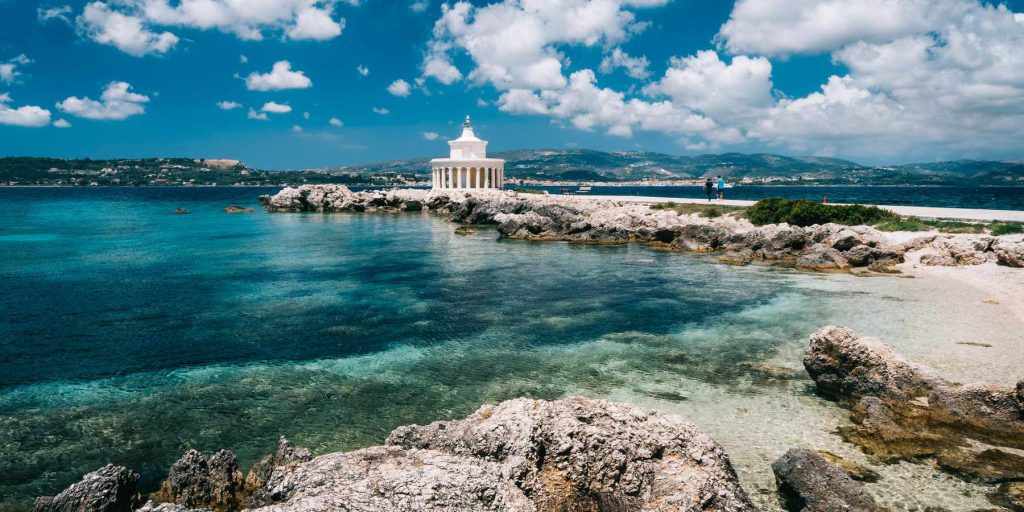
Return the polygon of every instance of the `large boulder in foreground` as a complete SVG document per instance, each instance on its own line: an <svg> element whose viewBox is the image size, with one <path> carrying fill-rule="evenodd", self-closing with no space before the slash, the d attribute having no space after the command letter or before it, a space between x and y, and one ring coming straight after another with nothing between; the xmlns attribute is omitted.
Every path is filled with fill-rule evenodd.
<svg viewBox="0 0 1024 512"><path fill-rule="evenodd" d="M137 488L139 475L124 467L110 464L85 475L80 482L74 484L55 496L37 498L33 512L128 512L139 506L140 498Z"/></svg>
<svg viewBox="0 0 1024 512"><path fill-rule="evenodd" d="M793 512L875 512L883 510L865 490L863 484L854 480L839 467L829 462L815 451L804 449L791 449L771 465L786 510Z"/></svg>
<svg viewBox="0 0 1024 512"><path fill-rule="evenodd" d="M277 501L264 508L269 511L348 510L476 510L529 511L552 510L652 510L737 512L754 510L724 452L710 437L676 418L603 401L575 397L556 401L520 399L483 407L464 420L396 428L384 446L343 454L326 455L271 476L267 491Z"/></svg>
<svg viewBox="0 0 1024 512"><path fill-rule="evenodd" d="M752 509L723 450L708 436L695 427L676 418L603 401L575 397L552 402L518 399L482 408L464 420L398 428L390 435L386 444L405 448L433 450L458 456L480 458L497 462L539 510L679 510L736 511Z"/></svg>

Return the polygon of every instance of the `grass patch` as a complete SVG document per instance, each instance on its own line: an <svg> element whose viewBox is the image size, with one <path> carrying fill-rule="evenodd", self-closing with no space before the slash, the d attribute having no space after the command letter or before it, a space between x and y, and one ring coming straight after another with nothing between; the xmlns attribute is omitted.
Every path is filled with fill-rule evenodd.
<svg viewBox="0 0 1024 512"><path fill-rule="evenodd" d="M786 223L803 227L819 224L834 223L848 225L869 225L901 219L898 215L890 211L871 206L853 205L829 205L806 200L791 200L780 198L770 198L759 201L753 206L746 210L746 216L754 225L760 225Z"/></svg>
<svg viewBox="0 0 1024 512"><path fill-rule="evenodd" d="M990 225L990 230L991 234L997 236L1024 233L1024 223L1016 223L996 222Z"/></svg>
<svg viewBox="0 0 1024 512"><path fill-rule="evenodd" d="M994 222L990 223L980 222L968 222L922 219L910 217L884 221L874 225L880 231L927 231L936 230L942 233L957 234L980 234L989 233L995 236L1024 233L1024 223Z"/></svg>
<svg viewBox="0 0 1024 512"><path fill-rule="evenodd" d="M709 218L716 218L731 213L746 211L746 207L709 204L697 204L668 202L666 203L660 203L650 206L655 210L671 210L682 215L697 214L702 217Z"/></svg>
<svg viewBox="0 0 1024 512"><path fill-rule="evenodd" d="M905 217L896 219L883 221L874 225L877 229L888 232L899 231L925 231L936 230L944 233L959 234L980 234L986 232L986 224L982 223L973 223L954 221L949 221L922 219L910 217Z"/></svg>

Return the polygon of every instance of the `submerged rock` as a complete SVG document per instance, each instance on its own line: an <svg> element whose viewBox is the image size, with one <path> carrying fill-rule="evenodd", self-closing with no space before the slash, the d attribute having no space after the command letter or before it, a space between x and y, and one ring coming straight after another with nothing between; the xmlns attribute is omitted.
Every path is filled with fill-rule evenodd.
<svg viewBox="0 0 1024 512"><path fill-rule="evenodd" d="M873 483L877 482L881 479L881 475L875 471L863 465L848 460L833 453L819 449L817 453L830 463L840 468L849 476L853 479L860 482Z"/></svg>
<svg viewBox="0 0 1024 512"><path fill-rule="evenodd" d="M785 508L791 512L874 512L883 510L865 490L862 483L855 481L839 467L829 462L818 453L808 449L791 449L773 463L772 467Z"/></svg>
<svg viewBox="0 0 1024 512"><path fill-rule="evenodd" d="M74 484L55 496L37 498L33 512L129 512L138 506L140 498L137 488L139 475L124 467L110 464L84 476L80 482Z"/></svg>

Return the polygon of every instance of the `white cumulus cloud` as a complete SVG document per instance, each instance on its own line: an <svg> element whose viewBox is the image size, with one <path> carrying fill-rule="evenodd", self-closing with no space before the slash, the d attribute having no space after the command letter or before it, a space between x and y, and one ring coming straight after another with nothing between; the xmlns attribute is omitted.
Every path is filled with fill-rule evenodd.
<svg viewBox="0 0 1024 512"><path fill-rule="evenodd" d="M41 7L37 8L37 17L39 21L44 23L54 20L59 20L65 23L71 24L70 16L72 11L71 5L63 5L45 8Z"/></svg>
<svg viewBox="0 0 1024 512"><path fill-rule="evenodd" d="M289 61L278 61L273 65L272 70L268 73L263 74L252 72L246 79L246 85L249 90L260 91L268 91L292 89L304 89L312 87L312 81L301 71L292 69Z"/></svg>
<svg viewBox="0 0 1024 512"><path fill-rule="evenodd" d="M335 117L331 117L329 120L329 124L334 127L341 127L344 125L342 121L339 118Z"/></svg>
<svg viewBox="0 0 1024 512"><path fill-rule="evenodd" d="M362 76L365 77L369 75L370 71L366 66L360 65L356 67L357 72Z"/></svg>
<svg viewBox="0 0 1024 512"><path fill-rule="evenodd" d="M972 0L738 0L729 19L721 28L718 38L722 45L732 53L751 53L770 56L803 53L828 52L854 42L885 42L908 35L926 32L940 26L948 20L961 19L977 2Z"/></svg>
<svg viewBox="0 0 1024 512"><path fill-rule="evenodd" d="M79 117L96 120L121 120L145 113L145 104L150 101L150 97L130 91L131 85L126 82L111 82L104 90L99 101L88 98L69 97L62 101L57 103L57 108L66 113Z"/></svg>
<svg viewBox="0 0 1024 512"><path fill-rule="evenodd" d="M128 54L139 57L149 54L162 54L168 52L179 42L179 38L171 32L157 32L150 30L142 18L111 9L109 5L103 2L93 2L86 5L81 15L77 18L77 22L83 33L93 40L101 44L111 45Z"/></svg>
<svg viewBox="0 0 1024 512"><path fill-rule="evenodd" d="M234 35L244 40L262 40L266 32L280 33L290 39L326 40L340 36L344 27L344 19L334 20L333 15L334 0L265 0L251 1L227 0L119 0L126 11L142 18L147 24L165 26L178 26L202 30L214 29Z"/></svg>
<svg viewBox="0 0 1024 512"><path fill-rule="evenodd" d="M437 140L440 136L437 132L427 131L429 132L423 132L423 134L422 134L424 138L425 139L429 141L433 141Z"/></svg>
<svg viewBox="0 0 1024 512"><path fill-rule="evenodd" d="M663 5L666 0L563 0L535 1L506 0L477 8L465 1L442 5L442 15L435 23L433 37L423 64L424 75L450 85L462 74L454 66L451 59L454 52L466 52L476 66L467 76L476 83L489 83L500 89L558 89L567 85L562 66L568 62L558 48L563 45L614 46L646 28L646 24L636 20L634 9Z"/></svg>
<svg viewBox="0 0 1024 512"><path fill-rule="evenodd" d="M9 104L12 100L8 94L4 93L0 95L0 124L24 127L42 127L50 124L51 115L50 111L37 106L31 106L11 107Z"/></svg>
<svg viewBox="0 0 1024 512"><path fill-rule="evenodd" d="M611 53L607 54L602 60L599 68L602 73L611 73L616 69L621 68L625 70L627 75L636 79L647 79L650 75L649 69L650 61L644 56L635 57L631 56L619 48L614 48Z"/></svg>
<svg viewBox="0 0 1024 512"><path fill-rule="evenodd" d="M66 120L62 118L53 122L53 126L59 128L68 128L72 127L72 124Z"/></svg>
<svg viewBox="0 0 1024 512"><path fill-rule="evenodd" d="M287 32L289 38L295 40L316 40L320 41L332 39L341 35L345 24L344 18L337 22L332 19L332 5L328 4L324 8L310 7L302 9L296 16L294 24Z"/></svg>
<svg viewBox="0 0 1024 512"><path fill-rule="evenodd" d="M386 108L380 107L373 107L373 112L379 115L386 115L390 114L390 110Z"/></svg>
<svg viewBox="0 0 1024 512"><path fill-rule="evenodd" d="M226 101L221 101L217 103L218 108L222 110L232 110L237 109L242 107L241 104L233 101L229 101L225 100Z"/></svg>
<svg viewBox="0 0 1024 512"><path fill-rule="evenodd" d="M731 63L724 62L715 51L700 51L696 55L682 58L677 57L670 59L670 65L662 79L646 88L645 92L653 96L662 95L670 97L677 106L704 113L719 118L748 113L752 110L772 106L772 64L765 58L734 57Z"/></svg>
<svg viewBox="0 0 1024 512"><path fill-rule="evenodd" d="M391 94L395 96L402 97L408 97L411 93L411 85L403 79L398 79L393 82L387 87L387 91Z"/></svg>
<svg viewBox="0 0 1024 512"><path fill-rule="evenodd" d="M292 107L290 105L277 103L271 101L264 104L261 109L262 112L278 114L290 113L292 111Z"/></svg>
<svg viewBox="0 0 1024 512"><path fill-rule="evenodd" d="M263 112L259 112L251 108L250 108L247 115L247 118L253 120L265 121L268 120L268 115Z"/></svg>
<svg viewBox="0 0 1024 512"><path fill-rule="evenodd" d="M18 66L30 64L33 61L24 54L21 54L5 62L0 63L0 82L13 83L21 73L17 70Z"/></svg>
<svg viewBox="0 0 1024 512"><path fill-rule="evenodd" d="M618 46L643 28L634 16L636 2L556 0L538 5L531 2L507 0L478 8L461 1L443 9L423 63L436 59L447 62L464 52L475 66L466 77L477 85L489 84L501 93L495 105L506 113L547 116L564 126L628 137L641 130L674 136L685 149L703 151L729 147L739 150L777 150L799 154L832 154L870 162L960 158L1021 159L1024 125L1024 15L1003 5L977 0L739 0L717 38L720 52L710 49L672 58L665 72L643 87L636 83L622 90L599 86L594 69L567 70L572 66L562 51L571 47L601 46L605 55L599 70L608 73L623 68L632 79L646 82L650 67L641 56L630 56ZM843 72L821 77L821 86L813 93L792 97L774 89L773 61L790 55L828 53ZM598 4L617 16L599 16L589 11ZM602 18L606 22L593 27L583 21ZM423 73L443 83L442 73Z"/></svg>

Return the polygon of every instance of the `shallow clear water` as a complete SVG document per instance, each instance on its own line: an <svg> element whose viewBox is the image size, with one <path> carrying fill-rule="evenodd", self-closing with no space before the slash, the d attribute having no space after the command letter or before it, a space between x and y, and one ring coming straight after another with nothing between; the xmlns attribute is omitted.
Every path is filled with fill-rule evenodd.
<svg viewBox="0 0 1024 512"><path fill-rule="evenodd" d="M233 448L246 465L271 449L280 434L319 453L379 444L396 425L462 417L484 403L520 396L554 398L574 393L631 402L680 414L706 430L727 447L750 493L768 510L776 506L768 463L792 445L824 448L863 459L831 433L846 417L842 410L815 397L799 365L807 334L827 323L845 323L877 335L900 336L906 329L899 317L942 318L942 311L912 298L934 292L910 281L810 275L764 268L723 266L705 258L655 251L636 246L612 248L501 241L488 229L467 237L455 235L452 226L428 215L312 215L224 214L222 208L231 203L257 206L253 189L142 189L68 190L0 190L0 279L0 464L0 508L57 491L99 465L114 461L139 470L150 487L185 448ZM878 487L900 511L938 504L983 507L982 488L956 482L921 465L880 468L887 477ZM176 207L190 208L192 215L173 215Z"/></svg>

